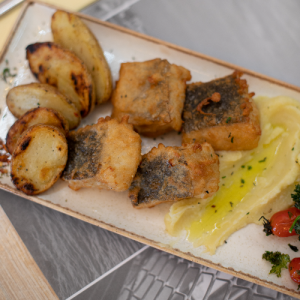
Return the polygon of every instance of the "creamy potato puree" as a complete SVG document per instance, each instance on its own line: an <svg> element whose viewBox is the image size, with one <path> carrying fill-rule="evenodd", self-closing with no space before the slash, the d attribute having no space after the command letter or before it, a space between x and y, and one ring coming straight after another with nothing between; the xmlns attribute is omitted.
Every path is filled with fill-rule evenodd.
<svg viewBox="0 0 300 300"><path fill-rule="evenodd" d="M170 211L165 218L165 224L168 233L177 237L184 229L187 233L187 239L197 247L203 244L212 255L218 246L222 245L231 234L250 223L263 224L257 220L263 215L269 217L277 211L288 208L292 203L290 195L298 178L300 167L300 103L288 97L279 97L273 98L259 97L254 100L260 110L262 135L258 147L249 151L219 151L220 167L220 177L219 191L212 197L205 200L193 198L177 202L171 206Z"/></svg>

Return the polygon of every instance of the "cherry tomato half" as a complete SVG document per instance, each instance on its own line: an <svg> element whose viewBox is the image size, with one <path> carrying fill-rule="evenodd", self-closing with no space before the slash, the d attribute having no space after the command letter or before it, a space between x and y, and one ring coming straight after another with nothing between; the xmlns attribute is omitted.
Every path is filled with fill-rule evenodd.
<svg viewBox="0 0 300 300"><path fill-rule="evenodd" d="M289 265L289 271L291 279L297 283L300 284L300 258L293 258Z"/></svg>
<svg viewBox="0 0 300 300"><path fill-rule="evenodd" d="M294 229L293 229L292 233L289 233L289 230L297 216L299 216L300 214L300 210L295 207L293 207L286 210L278 212L273 215L270 220L270 223L272 227L272 231L274 235L281 237L286 237L290 236L297 235Z"/></svg>

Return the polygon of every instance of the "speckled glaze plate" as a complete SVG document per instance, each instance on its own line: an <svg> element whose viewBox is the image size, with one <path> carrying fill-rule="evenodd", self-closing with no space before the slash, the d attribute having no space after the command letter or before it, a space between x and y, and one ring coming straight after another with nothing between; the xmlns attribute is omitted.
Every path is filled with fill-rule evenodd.
<svg viewBox="0 0 300 300"><path fill-rule="evenodd" d="M9 176L0 178L0 188L30 200L98 226L195 262L208 266L233 275L299 298L296 284L292 282L286 270L281 278L269 274L270 264L260 259L265 250L287 252L292 258L297 255L288 248L287 243L295 243L297 237L289 237L284 244L276 236L268 237L268 249L266 249L266 238L260 226L252 224L236 232L228 239L226 244L218 248L215 255L204 254L200 248L193 248L191 244L184 239L177 239L170 236L165 232L164 217L169 210L170 204L164 204L151 209L136 210L132 208L126 192L122 193L93 189L83 189L76 192L68 188L66 183L60 180L50 189L37 197L30 197L16 190L11 181ZM274 96L282 95L289 96L300 101L300 88L279 81L162 41L86 16L78 14L93 32L101 44L112 71L114 81L118 79L120 62L141 61L157 58L166 58L172 63L183 66L192 72L192 81L207 81L230 74L235 69L243 71L250 87L257 95ZM29 70L25 55L25 48L28 44L52 40L50 25L51 16L57 8L36 2L27 2L24 6L21 14L0 56L0 70L7 68L16 76L7 78L7 82L0 80L0 138L5 140L6 134L15 119L6 107L5 98L9 89L14 86L37 81ZM142 153L147 152L161 141L166 145L180 145L181 137L174 132L155 139L143 138L142 147ZM109 103L97 107L87 118L83 119L81 126L93 123L100 117L111 115L111 104Z"/></svg>

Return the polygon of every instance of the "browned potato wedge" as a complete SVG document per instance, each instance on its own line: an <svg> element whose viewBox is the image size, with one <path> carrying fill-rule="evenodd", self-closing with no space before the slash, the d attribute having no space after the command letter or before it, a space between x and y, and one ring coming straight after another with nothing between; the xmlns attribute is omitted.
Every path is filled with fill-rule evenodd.
<svg viewBox="0 0 300 300"><path fill-rule="evenodd" d="M48 189L59 179L61 174L65 167L68 156L68 148L65 136L55 127L47 125L34 125L24 132L18 141L16 148L12 156L11 177L14 184L18 189L29 195L36 195Z"/></svg>
<svg viewBox="0 0 300 300"><path fill-rule="evenodd" d="M54 126L61 130L65 136L68 134L69 128L68 122L66 120L60 113L54 110L47 108L42 107L36 108L31 110L26 113L18 120L12 125L7 134L6 139L6 146L10 154L13 154L15 148L19 138L25 130L26 131L30 127L37 124L41 124Z"/></svg>
<svg viewBox="0 0 300 300"><path fill-rule="evenodd" d="M48 42L37 43L26 46L26 58L28 59L30 68L37 79L42 83L47 83L56 87L63 94L74 103L80 112L82 117L86 116L89 112L93 110L95 103L95 90L91 75L89 73L85 65L75 54L68 50L62 48L54 43Z"/></svg>
<svg viewBox="0 0 300 300"><path fill-rule="evenodd" d="M80 124L81 118L80 113L76 106L55 88L47 84L31 83L32 84L22 85L12 88L8 93L6 99L6 103L9 109L13 115L18 119L28 111L34 108L41 107L45 107L56 110L63 115L69 124L69 128L72 129L76 128Z"/></svg>
<svg viewBox="0 0 300 300"><path fill-rule="evenodd" d="M103 51L96 38L86 25L82 22L80 18L72 14L58 10L53 15L51 25L54 42L71 51L72 51L86 64L87 68L91 74L95 85L96 99L96 103L99 104L109 100L112 90L112 81L110 69L103 53Z"/></svg>

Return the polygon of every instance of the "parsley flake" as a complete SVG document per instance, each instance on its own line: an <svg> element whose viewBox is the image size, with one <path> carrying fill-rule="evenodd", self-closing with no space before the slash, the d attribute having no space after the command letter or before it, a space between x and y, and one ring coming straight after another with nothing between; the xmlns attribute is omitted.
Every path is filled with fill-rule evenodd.
<svg viewBox="0 0 300 300"><path fill-rule="evenodd" d="M265 158L259 161L259 163L262 163L266 161L267 157L265 157Z"/></svg>

